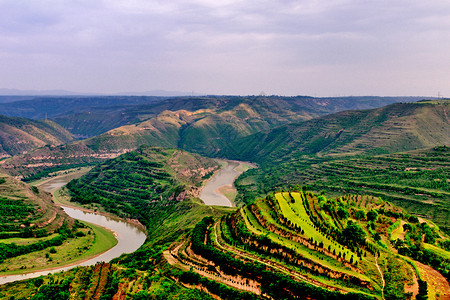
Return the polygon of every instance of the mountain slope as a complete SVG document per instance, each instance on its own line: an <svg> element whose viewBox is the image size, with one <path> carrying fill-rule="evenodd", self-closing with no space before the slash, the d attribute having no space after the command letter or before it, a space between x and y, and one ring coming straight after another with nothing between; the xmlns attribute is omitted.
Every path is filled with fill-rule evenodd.
<svg viewBox="0 0 450 300"><path fill-rule="evenodd" d="M421 98L407 97L353 97L331 98L316 98L303 96L291 97L268 96L262 97L249 96L245 97L233 96L176 97L120 96L65 96L63 97L31 97L31 99L9 103L0 103L0 114L37 119L50 118L78 137L85 138L95 136L121 126L133 124L155 116L166 110L176 111L181 110L195 111L201 109L226 110L241 103L252 105L257 100L266 99L272 108L278 107L300 115L305 119L349 109L362 109L373 108L401 101L416 101Z"/></svg>
<svg viewBox="0 0 450 300"><path fill-rule="evenodd" d="M65 214L61 207L55 206L51 199L51 195L28 185L9 176L4 174L0 174L0 204L2 209L0 230L3 240L7 237L36 236L44 236L54 232L61 227L65 221L73 225L73 220Z"/></svg>
<svg viewBox="0 0 450 300"><path fill-rule="evenodd" d="M193 285L199 284L208 289L208 280L214 280L241 290L250 291L262 298L266 296L276 299L427 299L427 287L444 298L450 297L448 250L449 238L444 236L434 224L416 218L387 202L373 196L347 195L332 199L303 190L293 189L287 192L272 192L264 198L218 220L206 217L196 225L189 240L181 240L171 246L170 250L164 252L165 258L175 267L180 268L185 272L178 276L182 282ZM429 266L438 269L441 273L434 272ZM247 297L238 294L237 299Z"/></svg>
<svg viewBox="0 0 450 300"><path fill-rule="evenodd" d="M70 111L54 116L53 120L78 136L91 137L120 126L132 124L154 117L166 110L174 111L185 110L192 112L204 109L218 112L227 111L242 104L249 106L259 113L265 110L275 110L279 116L283 114L295 114L300 117L294 120L305 120L322 115L350 109L365 109L379 107L401 101L415 101L420 98L397 97L355 97L333 98L317 98L301 96L291 97L266 96L262 97L249 96L245 97L235 96L206 96L202 97L174 97L166 99L162 98L145 102L141 99L135 98L136 105L127 104L129 100L125 97L122 104L98 106L86 105L86 107L78 107Z"/></svg>
<svg viewBox="0 0 450 300"><path fill-rule="evenodd" d="M259 133L244 138L235 142L231 147L236 158L254 160L262 163L266 160L281 160L307 154L330 155L347 155L389 153L431 147L449 143L450 113L450 100L429 101L410 103L393 104L379 109L356 111L347 111L295 124L291 124L279 127L265 133ZM229 153L224 152L220 154L227 156Z"/></svg>
<svg viewBox="0 0 450 300"><path fill-rule="evenodd" d="M433 148L385 155L349 157L302 157L272 164L265 163L261 168L251 170L241 176L234 184L240 192L237 200L246 203L251 203L254 198L265 195L269 191L291 186L306 186L315 191L335 196L348 193L370 194L391 202L417 215L431 220L446 232L450 232L450 168L450 148L442 146Z"/></svg>
<svg viewBox="0 0 450 300"><path fill-rule="evenodd" d="M119 127L98 136L59 147L44 147L30 154L14 157L1 163L3 168L13 175L27 177L46 168L62 167L73 164L78 165L88 163L95 163L105 159L112 158L129 151L136 149L142 145L146 145L171 148L178 147L208 155L213 155L236 139L263 129L268 129L277 125L302 119L303 117L283 108L274 109L271 101L264 99L255 99L252 105L242 104L242 98L232 98L227 100L217 99L189 99L173 102L163 102L172 110L165 110L153 117L138 123ZM186 107L194 111L182 110L175 110L180 107Z"/></svg>
<svg viewBox="0 0 450 300"><path fill-rule="evenodd" d="M36 121L22 118L8 117L0 115L0 158L3 158L28 152L44 145L58 145L69 142L73 140L73 136L59 125L49 120Z"/></svg>

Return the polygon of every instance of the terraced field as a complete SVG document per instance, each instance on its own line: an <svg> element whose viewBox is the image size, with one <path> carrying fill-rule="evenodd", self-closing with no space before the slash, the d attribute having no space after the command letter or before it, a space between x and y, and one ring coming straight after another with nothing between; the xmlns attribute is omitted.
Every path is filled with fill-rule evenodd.
<svg viewBox="0 0 450 300"><path fill-rule="evenodd" d="M297 185L307 186L312 190L336 197L346 193L374 195L401 207L418 216L429 219L448 232L450 227L450 147L442 146L426 149L387 155L354 157L346 159L331 157L310 157L304 156L300 159L293 159L274 166L267 166L249 171L238 179L235 184L239 192L237 201L246 202L242 195L263 195L273 190L290 187Z"/></svg>
<svg viewBox="0 0 450 300"><path fill-rule="evenodd" d="M36 237L43 237L53 233L61 227L64 223L73 224L73 220L66 215L60 207L55 207L51 201L51 195L41 191L34 187L29 187L24 183L14 179L9 176L0 174L0 239Z"/></svg>
<svg viewBox="0 0 450 300"><path fill-rule="evenodd" d="M433 229L426 221L422 223L399 208L378 198L369 196L347 195L332 200L308 191L292 190L288 192L276 192L215 221L207 217L197 224L190 238L174 244L170 249L164 252L164 256L169 263L183 270L180 280L208 290L208 282L214 281L239 291L234 299L248 297L250 292L259 298L311 299L406 299L410 297L423 297L423 285L443 297L450 296L448 282L442 274L448 277L449 260L444 257L450 253L439 247L439 242L447 240L437 228ZM438 266L417 255L416 249L420 236L434 237L434 242L427 247L442 259ZM419 270L411 258L433 266L440 271L439 280L431 278L424 267ZM405 228L404 239L392 239L400 226Z"/></svg>

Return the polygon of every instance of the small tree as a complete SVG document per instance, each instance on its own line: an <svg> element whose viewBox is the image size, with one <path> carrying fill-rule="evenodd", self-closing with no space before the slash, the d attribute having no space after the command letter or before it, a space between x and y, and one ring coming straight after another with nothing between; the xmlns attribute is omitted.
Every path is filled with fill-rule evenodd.
<svg viewBox="0 0 450 300"><path fill-rule="evenodd" d="M368 212L367 215L367 219L370 221L376 221L378 217L378 213L376 211L372 210Z"/></svg>

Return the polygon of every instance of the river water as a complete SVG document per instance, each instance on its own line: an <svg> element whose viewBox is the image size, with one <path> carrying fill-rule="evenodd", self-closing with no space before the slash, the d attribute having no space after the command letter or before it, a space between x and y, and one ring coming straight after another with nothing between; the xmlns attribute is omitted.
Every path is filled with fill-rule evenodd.
<svg viewBox="0 0 450 300"><path fill-rule="evenodd" d="M237 168L244 163L235 161L225 161L226 165L209 180L201 191L200 194L200 199L207 205L211 205L226 206L230 207L234 205L232 202L220 192L220 188L226 186L232 186L234 181L242 172Z"/></svg>
<svg viewBox="0 0 450 300"><path fill-rule="evenodd" d="M68 270L77 266L87 266L96 264L97 262L108 261L119 256L124 253L131 253L137 250L145 241L146 237L145 233L135 226L123 221L106 217L105 216L86 212L75 208L63 207L64 211L73 218L88 222L105 227L115 232L118 244L106 252L96 257L90 259L86 261L50 270L40 271L18 275L0 276L0 284L4 284L9 282L37 277L49 274ZM200 194L200 198L206 205L233 206L230 200L219 191L220 188L226 186L232 186L234 181L243 171L238 167L245 163L234 161L225 161L226 165L207 182ZM48 192L52 192L65 185L75 177L71 176L64 176L59 178L55 178L39 185L39 188Z"/></svg>
<svg viewBox="0 0 450 300"><path fill-rule="evenodd" d="M46 275L50 273L54 273L68 270L77 266L85 266L94 265L98 262L104 261L107 262L114 258L118 257L122 254L127 253L131 253L137 250L145 241L146 237L145 233L136 226L126 222L101 215L86 212L75 208L63 207L64 211L73 218L95 224L110 229L115 233L118 243L111 249L95 257L82 262L50 270L40 271L25 274L4 276L0 277L0 284L3 284L14 281L38 277L42 275ZM49 181L39 187L42 189L51 192L65 185L68 181L61 178L55 178L55 180Z"/></svg>

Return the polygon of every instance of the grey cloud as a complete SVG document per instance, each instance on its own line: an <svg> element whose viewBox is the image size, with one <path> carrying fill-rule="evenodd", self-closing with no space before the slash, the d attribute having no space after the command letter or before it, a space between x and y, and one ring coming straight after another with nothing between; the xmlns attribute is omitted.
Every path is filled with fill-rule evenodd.
<svg viewBox="0 0 450 300"><path fill-rule="evenodd" d="M444 1L367 1L347 0L325 1L304 0L298 1L242 1L234 0L146 1L142 0L66 1L47 0L39 1L20 1L6 0L0 2L0 81L8 88L41 89L60 89L99 92L162 89L175 90L186 89L209 93L257 93L261 90L282 94L325 94L346 93L407 94L430 93L437 89L447 90L449 78L424 79L424 85L418 85L419 75L415 77L409 91L406 84L396 88L393 82L407 72L428 72L444 73L445 59L450 50L450 5ZM360 73L369 74L372 81L376 79L378 92L362 81ZM340 76L330 77L329 72L339 72ZM390 81L383 80L383 74L389 77ZM383 69L386 65L392 67L390 71ZM40 73L39 79L31 74ZM334 82L326 83L327 77Z"/></svg>

